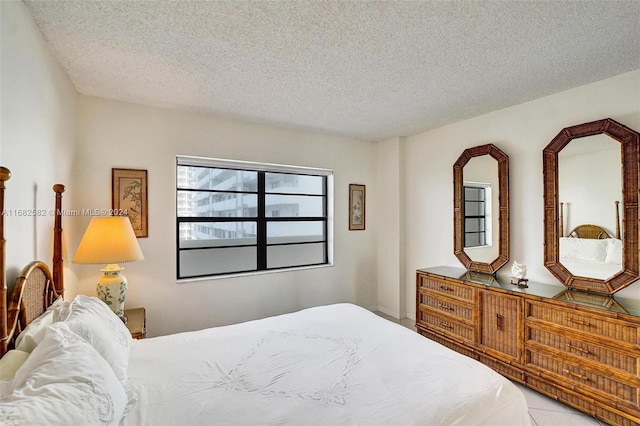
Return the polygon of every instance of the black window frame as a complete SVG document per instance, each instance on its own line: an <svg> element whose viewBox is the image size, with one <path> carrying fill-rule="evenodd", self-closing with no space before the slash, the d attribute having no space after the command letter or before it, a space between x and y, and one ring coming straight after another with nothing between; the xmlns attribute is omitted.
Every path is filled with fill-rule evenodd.
<svg viewBox="0 0 640 426"><path fill-rule="evenodd" d="M463 204L464 208L463 227L463 236L464 248L479 248L488 246L487 241L487 191L485 186L463 184ZM483 225L481 230L477 231L467 231L467 219L482 219ZM467 203L475 203L483 205L482 209L483 215L473 214L468 214ZM467 200L467 189L472 189L482 193L482 200ZM479 241L483 241L481 244L473 245L467 245L467 236L472 234L479 234L480 236Z"/></svg>
<svg viewBox="0 0 640 426"><path fill-rule="evenodd" d="M332 264L330 243L331 217L331 207L333 202L330 198L333 171L321 169L313 169L255 163L244 163L235 161L212 159L208 162L201 159L193 163L178 156L176 164L176 277L178 281L185 280L211 278L305 268ZM257 210L255 216L226 217L208 216L180 216L178 202L181 193L186 191L218 193L250 194L257 196ZM221 250L242 247L256 247L256 268L226 272L188 275L181 273L180 253L189 250ZM247 222L256 223L256 244L216 245L212 246L180 247L180 227L182 223L223 223L225 222ZM257 173L257 186L256 191L186 188L179 183L179 171L180 166L216 169L224 169ZM322 213L318 216L296 216L267 216L266 200L269 195L300 196L322 198ZM324 248L321 262L272 267L268 267L268 247L304 244L323 244ZM322 238L313 240L292 242L267 242L267 224L277 222L322 222ZM266 175L270 173L320 177L322 181L322 194L316 194L297 192L277 192L277 188L266 188Z"/></svg>

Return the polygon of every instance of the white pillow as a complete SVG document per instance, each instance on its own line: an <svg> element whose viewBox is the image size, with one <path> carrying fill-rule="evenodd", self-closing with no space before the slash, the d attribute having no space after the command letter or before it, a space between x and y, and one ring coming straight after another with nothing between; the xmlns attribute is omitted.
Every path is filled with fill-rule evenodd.
<svg viewBox="0 0 640 426"><path fill-rule="evenodd" d="M7 352L0 360L0 381L4 381L11 380L14 376L19 367L25 362L30 353L19 350L14 349Z"/></svg>
<svg viewBox="0 0 640 426"><path fill-rule="evenodd" d="M39 336L46 327L52 324L55 320L54 318L56 310L68 304L60 297L43 313L32 321L17 337L15 347L19 350L29 353L31 353L39 340L42 340Z"/></svg>
<svg viewBox="0 0 640 426"><path fill-rule="evenodd" d="M66 323L58 322L46 328L43 338L25 362L19 369L11 382L11 393L0 400L0 424L23 425L45 424L50 425L118 425L122 417L127 403L127 396L124 389L104 359L85 341L71 331Z"/></svg>
<svg viewBox="0 0 640 426"><path fill-rule="evenodd" d="M62 301L62 299L59 299L47 309L53 311L53 321L55 322L60 321L61 315L68 316L68 308L71 302L66 301ZM57 302L60 301L60 303Z"/></svg>
<svg viewBox="0 0 640 426"><path fill-rule="evenodd" d="M62 320L68 324L69 328L88 342L109 364L120 381L126 385L129 355L132 342L131 334L124 324L103 301L97 298L82 295L78 295L70 304L68 308L68 316Z"/></svg>
<svg viewBox="0 0 640 426"><path fill-rule="evenodd" d="M623 245L621 240L612 238L606 240L607 242L606 255L605 262L620 265L622 265L622 251Z"/></svg>
<svg viewBox="0 0 640 426"><path fill-rule="evenodd" d="M561 258L570 258L596 262L604 262L606 257L607 239L586 239L580 238L562 237L560 239L559 252Z"/></svg>
<svg viewBox="0 0 640 426"><path fill-rule="evenodd" d="M17 336L15 348L28 353L33 351L39 341L38 336L45 328L53 323L53 312L48 310L42 314L27 325L27 327Z"/></svg>

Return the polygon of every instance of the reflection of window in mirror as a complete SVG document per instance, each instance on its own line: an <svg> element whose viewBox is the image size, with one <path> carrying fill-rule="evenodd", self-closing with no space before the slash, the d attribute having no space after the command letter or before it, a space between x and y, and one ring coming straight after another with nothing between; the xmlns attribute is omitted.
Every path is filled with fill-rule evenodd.
<svg viewBox="0 0 640 426"><path fill-rule="evenodd" d="M464 251L474 261L489 263L498 257L499 241L499 194L498 161L489 155L482 155L471 158L464 166L462 186L471 188L462 192L462 211L463 221L462 226L463 238L462 242ZM483 202L478 202L471 197L484 197Z"/></svg>
<svg viewBox="0 0 640 426"><path fill-rule="evenodd" d="M487 183L465 182L464 185L464 248L485 247L492 246L492 220L491 209L492 205L491 201L492 197L491 185Z"/></svg>

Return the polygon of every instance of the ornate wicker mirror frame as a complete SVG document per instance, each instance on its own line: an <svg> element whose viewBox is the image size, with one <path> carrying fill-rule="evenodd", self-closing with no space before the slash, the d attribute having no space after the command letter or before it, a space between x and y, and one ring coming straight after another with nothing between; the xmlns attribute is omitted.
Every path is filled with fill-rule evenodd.
<svg viewBox="0 0 640 426"><path fill-rule="evenodd" d="M640 134L611 119L606 119L565 128L547 145L543 152L544 202L544 260L546 268L567 287L582 290L608 294L612 294L630 285L639 278L638 225L638 205L639 151ZM622 195L623 221L622 225L623 257L623 269L607 280L575 276L559 262L559 209L558 154L571 140L599 134L606 134L621 144L622 173Z"/></svg>
<svg viewBox="0 0 640 426"><path fill-rule="evenodd" d="M454 254L467 269L480 272L494 274L509 261L510 236L509 231L509 158L505 153L492 144L488 144L467 149L462 153L453 166L454 188ZM498 224L499 237L498 246L498 257L489 263L473 261L464 250L464 229L463 196L464 185L463 168L473 157L488 155L497 161L499 193Z"/></svg>

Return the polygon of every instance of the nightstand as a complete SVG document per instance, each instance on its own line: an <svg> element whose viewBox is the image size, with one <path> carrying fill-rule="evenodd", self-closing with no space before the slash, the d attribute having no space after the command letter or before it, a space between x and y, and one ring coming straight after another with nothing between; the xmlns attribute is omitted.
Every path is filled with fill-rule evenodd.
<svg viewBox="0 0 640 426"><path fill-rule="evenodd" d="M144 339L146 336L146 312L145 308L141 307L142 308L125 309L124 313L127 318L127 322L126 325L129 330L133 339Z"/></svg>

